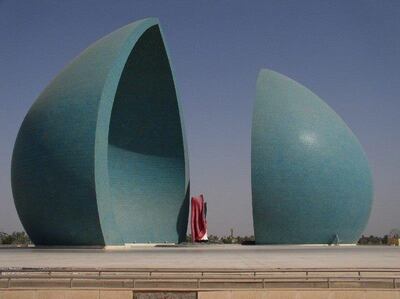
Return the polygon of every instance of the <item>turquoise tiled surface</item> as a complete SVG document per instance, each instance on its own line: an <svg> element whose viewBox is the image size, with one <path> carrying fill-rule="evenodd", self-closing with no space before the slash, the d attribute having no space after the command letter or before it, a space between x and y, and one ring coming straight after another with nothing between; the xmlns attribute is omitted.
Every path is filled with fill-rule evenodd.
<svg viewBox="0 0 400 299"><path fill-rule="evenodd" d="M258 244L286 244L331 243L337 234L342 243L354 243L362 232L368 220L373 197L372 180L367 158L358 140L342 120L326 103L305 87L285 76L269 70L261 70L258 78L256 100L254 108L252 134L252 196L255 237Z"/></svg>
<svg viewBox="0 0 400 299"><path fill-rule="evenodd" d="M15 203L23 226L35 244L52 245L92 245L119 244L135 242L177 242L185 237L187 227L189 186L186 147L177 97L172 72L157 20L149 18L130 24L111 33L90 46L75 59L50 83L30 109L22 125L15 144L12 162L12 184Z"/></svg>

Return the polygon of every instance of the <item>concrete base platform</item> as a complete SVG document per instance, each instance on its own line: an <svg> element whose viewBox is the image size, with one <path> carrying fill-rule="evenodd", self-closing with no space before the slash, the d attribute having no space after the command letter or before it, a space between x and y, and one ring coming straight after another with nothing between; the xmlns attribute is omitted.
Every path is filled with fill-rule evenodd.
<svg viewBox="0 0 400 299"><path fill-rule="evenodd" d="M119 249L111 250L100 249L40 248L0 248L0 268L43 268L47 267L57 268L148 268L162 269L185 268L256 269L291 268L400 268L400 247L382 246L347 246L343 247L333 246L329 247L315 246L252 246L230 245L199 245L190 247L160 247Z"/></svg>
<svg viewBox="0 0 400 299"><path fill-rule="evenodd" d="M122 299L145 298L182 298L187 299L230 298L291 298L295 299L310 298L324 298L331 299L346 298L377 299L381 298L400 299L400 249L396 247L313 247L291 246L197 246L180 248L136 248L128 250L72 249L46 249L32 248L0 249L0 299L17 298L35 299L82 298L118 298Z"/></svg>

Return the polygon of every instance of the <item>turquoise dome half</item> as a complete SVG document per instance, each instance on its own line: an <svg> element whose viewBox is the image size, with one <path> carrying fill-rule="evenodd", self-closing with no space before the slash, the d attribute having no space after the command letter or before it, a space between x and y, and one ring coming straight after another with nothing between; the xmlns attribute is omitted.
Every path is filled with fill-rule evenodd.
<svg viewBox="0 0 400 299"><path fill-rule="evenodd" d="M355 243L366 226L370 213L373 198L372 177L366 156L356 137L339 116L323 101L310 90L289 78L276 72L264 69L259 72L257 83L257 92L253 115L251 161L252 200L255 237L257 244L323 244L334 242L337 236L341 243Z"/></svg>
<svg viewBox="0 0 400 299"><path fill-rule="evenodd" d="M179 100L176 91L173 75L158 19L148 18L127 25L105 36L87 48L56 76L31 107L22 124L14 147L11 172L14 201L23 226L34 243L41 245L117 245L126 243L175 242L183 241L186 235L189 205L189 178L186 145Z"/></svg>

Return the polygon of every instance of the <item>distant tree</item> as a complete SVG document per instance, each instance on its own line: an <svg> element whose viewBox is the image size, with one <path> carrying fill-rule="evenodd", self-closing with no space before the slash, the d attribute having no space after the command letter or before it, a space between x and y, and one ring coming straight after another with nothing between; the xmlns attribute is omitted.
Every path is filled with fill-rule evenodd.
<svg viewBox="0 0 400 299"><path fill-rule="evenodd" d="M385 237L383 237L383 238L371 235L369 237L362 235L358 242L359 245L378 245L387 244L387 237L385 242Z"/></svg>
<svg viewBox="0 0 400 299"><path fill-rule="evenodd" d="M227 244L232 244L233 242L233 238L230 236L225 236L221 238L222 243Z"/></svg>
<svg viewBox="0 0 400 299"><path fill-rule="evenodd" d="M13 232L11 236L12 236L13 242L12 240L12 244L30 244L31 242L30 238L28 236L25 232Z"/></svg>
<svg viewBox="0 0 400 299"><path fill-rule="evenodd" d="M221 242L220 238L218 236L214 235L209 235L208 237L209 243L214 244L220 244Z"/></svg>
<svg viewBox="0 0 400 299"><path fill-rule="evenodd" d="M3 232L0 232L0 244L11 245L11 244L20 245L26 245L31 244L31 241L28 236L25 232L13 232L12 234L8 234Z"/></svg>
<svg viewBox="0 0 400 299"><path fill-rule="evenodd" d="M1 243L7 245L11 245L13 243L13 239L11 235L6 234L6 235L2 237Z"/></svg>
<svg viewBox="0 0 400 299"><path fill-rule="evenodd" d="M246 236L242 237L238 236L237 239L237 243L244 245L250 245L255 244L255 240L254 236Z"/></svg>

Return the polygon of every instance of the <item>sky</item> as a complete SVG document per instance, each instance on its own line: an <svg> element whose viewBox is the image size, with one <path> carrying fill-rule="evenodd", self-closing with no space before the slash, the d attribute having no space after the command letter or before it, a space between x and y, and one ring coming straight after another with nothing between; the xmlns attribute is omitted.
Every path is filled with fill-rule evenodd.
<svg viewBox="0 0 400 299"><path fill-rule="evenodd" d="M400 227L400 0L328 1L295 0L255 1L201 0L194 1L114 0L24 1L0 0L0 231L22 230L12 198L10 172L12 150L21 123L31 105L50 81L66 64L94 41L128 23L147 17L159 17L175 73L176 83L182 104L188 145L192 194L203 193L208 203L209 234L227 235L233 227L234 234L249 235L253 233L252 224L250 174L250 153L251 121L257 76L260 68L267 68L283 73L311 89L332 107L344 120L359 139L365 150L373 172L375 194L372 213L364 234L384 235L394 228Z"/></svg>

